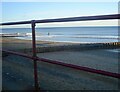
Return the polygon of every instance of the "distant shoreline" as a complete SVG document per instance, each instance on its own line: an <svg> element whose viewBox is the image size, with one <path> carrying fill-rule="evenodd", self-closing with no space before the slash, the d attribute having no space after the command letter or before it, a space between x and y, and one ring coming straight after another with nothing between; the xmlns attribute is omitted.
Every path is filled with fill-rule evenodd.
<svg viewBox="0 0 120 92"><path fill-rule="evenodd" d="M67 27L72 28L85 28L89 27L87 28L92 27L90 28L99 27L118 27L119 29L120 26L76 26L70 27L72 26L68 27L70 26L62 27L64 26L60 27L55 27L51 26L53 27L38 27L35 29L40 28L41 30L41 28L45 29L43 28L69 28ZM1 29L14 29L11 27L9 28L0 28ZM20 29L28 28L29 27L25 27L23 28L23 27ZM21 27L16 27L19 28ZM30 27L29 29L31 29Z"/></svg>

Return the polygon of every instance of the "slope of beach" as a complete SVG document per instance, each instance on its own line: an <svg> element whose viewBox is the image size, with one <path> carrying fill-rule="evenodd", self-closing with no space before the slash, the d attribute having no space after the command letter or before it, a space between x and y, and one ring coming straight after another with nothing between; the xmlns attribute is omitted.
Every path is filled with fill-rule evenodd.
<svg viewBox="0 0 120 92"><path fill-rule="evenodd" d="M58 65L55 65L42 62L38 62L38 67L39 83L41 88L48 90L117 90L118 88L118 79L110 77L97 74L90 73L69 68ZM114 72L118 73L118 53L112 52L104 49L98 50L72 50L66 51L64 48L63 51L45 52L38 53L37 56L46 58L54 60L59 60L63 62L68 63L84 66L86 66L92 68ZM3 89L14 90L19 90L32 89L33 87L33 65L32 60L18 56L10 54L8 54L3 57ZM23 49L27 49L32 47L31 42L30 40L23 40L11 38L3 38L2 41L3 49L18 51L20 51ZM73 45L73 43L68 43L52 42L42 41L38 41L37 43L37 47L41 47L50 46L49 50L50 48L51 50L51 46L61 46L66 45L64 46L69 46ZM74 43L74 45L78 45L76 42L76 44ZM31 53L32 52L28 52L28 54Z"/></svg>

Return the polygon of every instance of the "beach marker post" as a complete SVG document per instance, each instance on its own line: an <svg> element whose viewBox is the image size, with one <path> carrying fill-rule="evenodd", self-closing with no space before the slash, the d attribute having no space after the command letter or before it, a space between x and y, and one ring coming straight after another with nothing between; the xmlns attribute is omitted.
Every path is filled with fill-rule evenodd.
<svg viewBox="0 0 120 92"><path fill-rule="evenodd" d="M31 21L32 31L32 47L33 51L32 49L34 59L36 56L36 45L35 32L35 20L33 20ZM37 69L37 60L34 60L34 80L35 88L36 92L40 91L39 90L38 78Z"/></svg>

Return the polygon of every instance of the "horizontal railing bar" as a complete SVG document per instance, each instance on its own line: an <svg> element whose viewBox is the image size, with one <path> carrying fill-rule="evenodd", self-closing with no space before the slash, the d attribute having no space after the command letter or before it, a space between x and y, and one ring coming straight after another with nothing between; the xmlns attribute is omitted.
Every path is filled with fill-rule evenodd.
<svg viewBox="0 0 120 92"><path fill-rule="evenodd" d="M38 23L46 23L59 22L67 22L80 21L87 21L98 20L102 20L115 19L120 19L120 14L112 14L110 15L105 15L91 16L77 17L64 18L50 19L36 20L33 22ZM22 21L20 22L15 22L1 23L0 25L12 25L25 24L29 24L32 22L30 21Z"/></svg>
<svg viewBox="0 0 120 92"><path fill-rule="evenodd" d="M6 50L1 50L4 52L5 52L17 55L21 56L35 60L36 60L49 63L63 66L73 68L78 70L82 70L88 72L99 74L108 76L118 78L120 78L120 74L116 73L114 73L106 71L94 69L86 67L76 65L65 63L59 61L51 60L43 58L33 57L26 54L21 53L17 52L10 51Z"/></svg>
<svg viewBox="0 0 120 92"><path fill-rule="evenodd" d="M120 14L116 14L112 15L106 15L96 16L92 16L78 17L64 18L57 19L53 19L39 20L34 21L37 23L44 23L57 22L66 22L79 21L86 21L97 20L101 20L114 19L120 19Z"/></svg>
<svg viewBox="0 0 120 92"><path fill-rule="evenodd" d="M27 24L31 24L31 21L22 21L18 22L11 22L5 23L1 23L0 26L3 25L14 25Z"/></svg>

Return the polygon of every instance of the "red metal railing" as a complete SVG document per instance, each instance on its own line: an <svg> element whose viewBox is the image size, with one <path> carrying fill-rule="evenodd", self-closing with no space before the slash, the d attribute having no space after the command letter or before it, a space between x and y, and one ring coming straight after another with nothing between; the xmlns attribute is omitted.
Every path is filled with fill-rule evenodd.
<svg viewBox="0 0 120 92"><path fill-rule="evenodd" d="M106 71L94 69L86 67L79 66L71 64L63 63L59 61L56 61L42 58L38 58L36 54L36 47L35 32L35 24L38 23L44 23L59 22L65 22L80 21L86 21L99 20L103 20L116 19L120 19L120 14L111 14L113 15L108 15L92 16L78 17L66 18L52 19L38 20L26 21L16 22L2 23L0 24L1 26L6 25L12 25L27 24L31 24L32 28L32 40L33 56L30 56L22 53L10 51L4 50L1 51L5 52L21 56L29 58L33 60L34 62L34 72L35 88L36 92L38 92L39 88L38 80L37 71L37 60L40 61L54 64L59 65L61 65L67 67L73 68L78 70L82 70L88 72L99 74L100 74L112 77L119 78L120 78L120 74L116 73L114 73Z"/></svg>
<svg viewBox="0 0 120 92"><path fill-rule="evenodd" d="M11 53L15 55L17 55L28 58L39 61L44 62L45 62L49 63L63 66L73 68L79 70L81 70L89 72L103 75L117 78L120 78L120 74L110 72L101 70L99 70L91 68L81 66L70 64L61 62L61 61L52 60L43 58L35 57L25 54L17 52L9 51L5 50L1 50L4 52Z"/></svg>

